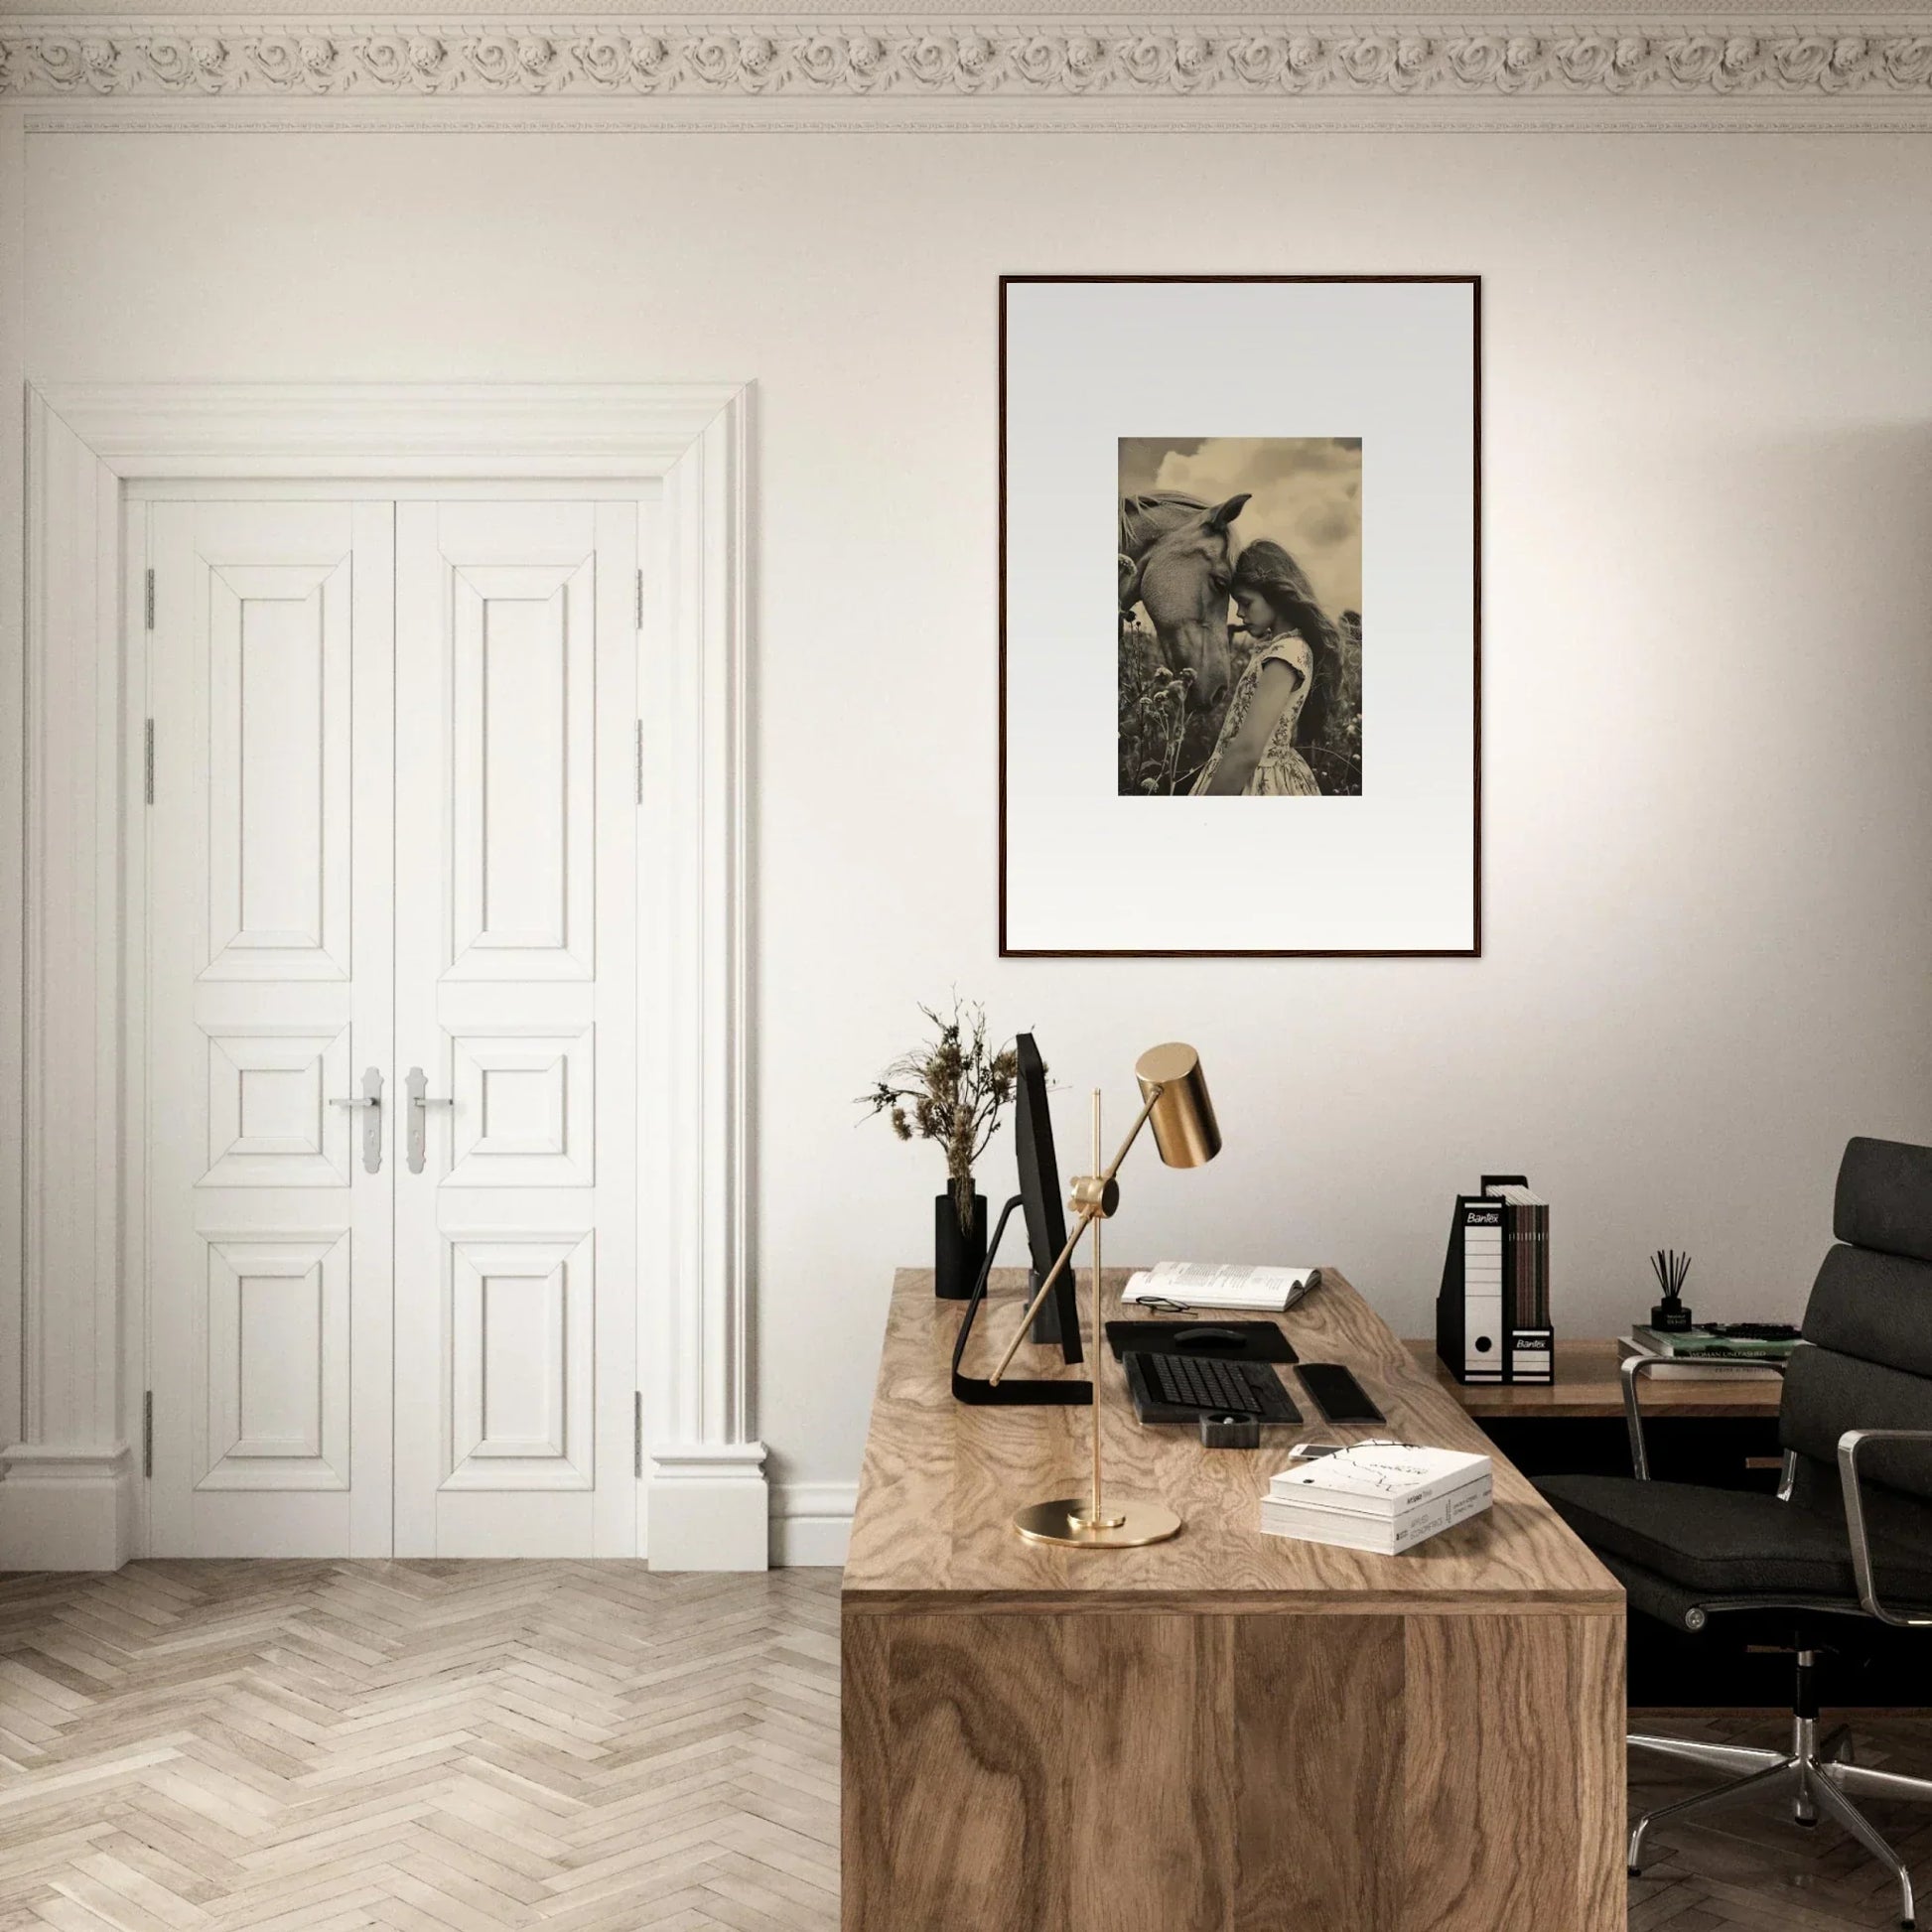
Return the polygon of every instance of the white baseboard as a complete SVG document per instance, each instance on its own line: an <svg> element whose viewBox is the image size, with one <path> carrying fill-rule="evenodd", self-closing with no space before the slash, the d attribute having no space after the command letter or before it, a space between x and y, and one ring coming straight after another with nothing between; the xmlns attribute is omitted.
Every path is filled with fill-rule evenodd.
<svg viewBox="0 0 1932 1932"><path fill-rule="evenodd" d="M654 1457L649 1502L650 1563L657 1570L759 1570L768 1567L841 1567L845 1560L858 1487L855 1482L766 1484L759 1446L746 1446L750 1453L667 1450ZM97 1571L118 1569L131 1556L135 1503L133 1457L125 1447L96 1454L20 1445L4 1453L5 1475L0 1481L0 1571Z"/></svg>
<svg viewBox="0 0 1932 1932"><path fill-rule="evenodd" d="M135 1503L134 1457L125 1444L103 1450L66 1449L40 1445L17 1445L0 1454L0 1571L113 1571L127 1562L132 1552Z"/></svg>
<svg viewBox="0 0 1932 1932"><path fill-rule="evenodd" d="M764 1446L754 1443L737 1445L661 1446L651 1448L647 1499L649 1564L655 1571L762 1571L769 1565L769 1488L763 1472Z"/></svg>
<svg viewBox="0 0 1932 1932"><path fill-rule="evenodd" d="M761 1469L762 1450L753 1446L753 1455L667 1451L655 1456L649 1504L650 1563L657 1570L757 1570L768 1567L842 1567L858 1493L854 1482L767 1484ZM6 1474L0 1481L0 1571L89 1571L118 1569L131 1555L135 1499L133 1457L125 1448L97 1454L21 1446L5 1452Z"/></svg>
<svg viewBox="0 0 1932 1932"><path fill-rule="evenodd" d="M842 1567L845 1562L856 1501L857 1483L791 1483L774 1486L772 1502L771 1563L778 1567Z"/></svg>

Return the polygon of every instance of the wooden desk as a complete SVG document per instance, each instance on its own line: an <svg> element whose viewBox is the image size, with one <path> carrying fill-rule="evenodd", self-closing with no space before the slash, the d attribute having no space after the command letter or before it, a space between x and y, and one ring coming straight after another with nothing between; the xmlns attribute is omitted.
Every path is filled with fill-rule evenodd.
<svg viewBox="0 0 1932 1932"><path fill-rule="evenodd" d="M1547 1386L1460 1385L1439 1359L1434 1340L1411 1339L1407 1344L1424 1368L1469 1414L1478 1418L1558 1418L1622 1420L1624 1416L1618 1345L1613 1339L1559 1339L1555 1345L1555 1382ZM1739 1376L1703 1380L1680 1380L1654 1374L1646 1377L1640 1390L1645 1417L1730 1420L1775 1418L1782 1385Z"/></svg>
<svg viewBox="0 0 1932 1932"><path fill-rule="evenodd" d="M1184 1517L1178 1539L1138 1552L1071 1551L1024 1543L1008 1526L1014 1508L1081 1487L1088 1410L964 1408L951 1400L947 1367L961 1305L934 1302L928 1273L902 1270L896 1280L842 1596L845 1932L1613 1932L1625 1924L1622 1590L1509 1463L1496 1460L1494 1509L1398 1559L1261 1536L1258 1499L1297 1436L1395 1433L1438 1446L1491 1449L1473 1424L1337 1273L1282 1322L1304 1359L1345 1360L1390 1418L1391 1431L1279 1431L1260 1452L1206 1450L1186 1431L1141 1428L1109 1353L1101 1400L1108 1475L1122 1492L1161 1497ZM974 1364L983 1374L1019 1315L1019 1272L1000 1271ZM1110 1314L1125 1272L1108 1271Z"/></svg>

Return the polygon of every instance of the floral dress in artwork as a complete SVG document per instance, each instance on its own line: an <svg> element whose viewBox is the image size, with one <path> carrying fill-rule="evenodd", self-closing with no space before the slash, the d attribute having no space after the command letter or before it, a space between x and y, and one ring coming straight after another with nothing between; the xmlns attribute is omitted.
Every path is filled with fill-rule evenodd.
<svg viewBox="0 0 1932 1932"><path fill-rule="evenodd" d="M1226 747L1236 735L1252 701L1264 662L1279 661L1297 673L1299 681L1288 701L1243 795L1319 796L1319 788L1311 769L1294 745L1295 734L1313 673L1311 647L1299 633L1289 632L1262 643L1235 687L1214 749L1191 789L1194 795L1204 794Z"/></svg>

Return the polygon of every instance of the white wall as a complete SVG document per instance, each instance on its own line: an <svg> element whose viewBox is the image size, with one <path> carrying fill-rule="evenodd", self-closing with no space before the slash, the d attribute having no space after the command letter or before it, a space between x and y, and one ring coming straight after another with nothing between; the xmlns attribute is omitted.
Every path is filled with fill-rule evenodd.
<svg viewBox="0 0 1932 1932"><path fill-rule="evenodd" d="M1337 1263L1405 1333L1426 1332L1451 1196L1484 1167L1523 1168L1556 1201L1556 1310L1564 1332L1608 1333L1649 1301L1643 1254L1664 1241L1694 1250L1693 1301L1706 1313L1795 1313L1827 1237L1833 1165L1852 1131L1932 1140L1932 148L1921 135L49 134L28 136L26 369L35 379L592 380L754 376L759 384L759 616L756 663L757 1225L762 1430L781 1483L838 1486L856 1475L890 1269L927 1253L938 1161L860 1119L850 1100L911 1035L915 1001L983 996L1002 1030L1033 1026L1063 1082L1062 1140L1077 1143L1086 1086L1105 1081L1120 1119L1141 1047L1176 1035L1201 1047L1228 1140L1223 1160L1198 1174L1136 1169L1109 1256L1209 1255ZM1485 956L1476 962L1000 962L995 956L995 278L1001 271L1478 271L1485 277ZM1256 383L1320 383L1319 369L1256 368ZM996 1193L1012 1173L1004 1136L990 1167Z"/></svg>

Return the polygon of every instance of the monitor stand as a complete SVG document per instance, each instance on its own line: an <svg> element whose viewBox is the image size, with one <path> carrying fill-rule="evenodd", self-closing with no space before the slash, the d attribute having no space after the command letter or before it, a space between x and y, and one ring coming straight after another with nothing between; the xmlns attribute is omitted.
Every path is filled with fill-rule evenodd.
<svg viewBox="0 0 1932 1932"><path fill-rule="evenodd" d="M1058 1345L1062 1339L1062 1298L1056 1287L1056 1292L1043 1303L1032 1325L1031 1340L1037 1345ZM1028 1301L1037 1294L1041 1279L1038 1270L1029 1269ZM1072 1277L1070 1269L1063 1279L1063 1285L1071 1285Z"/></svg>
<svg viewBox="0 0 1932 1932"><path fill-rule="evenodd" d="M952 1356L952 1390L957 1401L976 1406L1091 1406L1093 1394L1090 1381L1049 1381L1005 1377L996 1385L986 1378L964 1375L961 1366L1008 1220L1023 1203L1023 1195L1015 1195L1005 1204L988 1247L988 1252L962 1315ZM1051 1311L1054 1318L1054 1342L1060 1340L1060 1288L1068 1291L1064 1302L1071 1304L1071 1270L1042 1309L1042 1318ZM1077 1311L1070 1311L1076 1338L1074 1359L1078 1359ZM1030 1273L1030 1296L1037 1291L1037 1276ZM1037 1320L1030 1334L1035 1341L1040 1337Z"/></svg>

